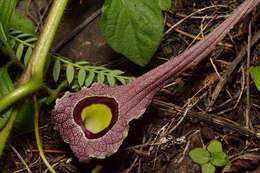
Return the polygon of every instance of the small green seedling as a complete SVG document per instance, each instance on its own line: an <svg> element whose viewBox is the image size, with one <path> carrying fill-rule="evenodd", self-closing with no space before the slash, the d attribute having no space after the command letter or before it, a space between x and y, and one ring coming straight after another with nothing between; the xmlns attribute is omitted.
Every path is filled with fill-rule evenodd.
<svg viewBox="0 0 260 173"><path fill-rule="evenodd" d="M214 173L215 171L215 166L220 167L225 166L229 161L228 157L222 150L222 145L219 141L215 140L212 140L209 144L207 148L207 150L202 148L196 148L192 149L189 153L189 155L194 162L202 165L202 173Z"/></svg>

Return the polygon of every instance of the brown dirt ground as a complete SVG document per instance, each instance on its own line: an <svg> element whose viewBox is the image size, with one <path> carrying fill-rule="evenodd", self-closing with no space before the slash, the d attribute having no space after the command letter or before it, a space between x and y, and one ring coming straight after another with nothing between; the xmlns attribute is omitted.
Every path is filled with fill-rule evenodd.
<svg viewBox="0 0 260 173"><path fill-rule="evenodd" d="M250 87L246 86L247 75L246 60L246 55L229 76L225 75L232 67L231 62L236 59L240 51L247 46L248 36L252 38L260 29L259 5L252 15L240 22L221 42L209 56L195 67L187 71L178 78L175 83L163 89L156 95L154 100L145 113L140 119L131 122L129 134L118 152L103 160L93 160L86 164L79 163L68 146L54 129L50 113L54 105L42 108L40 123L41 127L40 133L44 148L48 159L58 173L68 173L107 172L120 173L134 172L147 173L156 172L165 173L194 173L200 172L200 165L194 163L188 156L189 151L196 147L205 147L213 138L222 142L224 151L230 158L232 167L225 167L225 171L230 172L260 171L260 138L255 135L260 132L260 95L252 81L250 81ZM165 35L157 52L149 64L143 68L137 66L124 59L119 55L111 50L102 37L99 25L100 21L100 15L80 33L62 48L58 53L76 60L87 60L97 64L106 64L111 68L118 68L138 76L166 61L171 57L177 55L192 45L197 39L202 37L218 24L222 22L227 15L243 1L240 0L177 0L172 2L173 6L171 12L165 12L165 30L195 11L201 10L177 25L172 31ZM10 173L27 172L24 165L10 146L13 146L22 157L33 173L47 172L46 168L38 154L34 134L30 133L25 135L14 132L0 161L1 173ZM72 29L78 25L88 16L101 7L102 3L91 0L81 3L75 0L69 4L55 41L55 45ZM31 12L40 29L43 24L38 21L39 16L44 19L43 12L49 1L40 0L36 10L32 7ZM250 65L260 65L260 45L258 41L251 49ZM220 78L226 79L225 83L218 94L216 101L211 102L217 90L216 86L221 82ZM247 89L250 89L249 100L251 104L248 110ZM250 22L252 22L252 29L251 36L248 32ZM246 116L249 111L249 126L246 125ZM222 168L218 168L218 173L224 170ZM89 41L93 44L83 44Z"/></svg>

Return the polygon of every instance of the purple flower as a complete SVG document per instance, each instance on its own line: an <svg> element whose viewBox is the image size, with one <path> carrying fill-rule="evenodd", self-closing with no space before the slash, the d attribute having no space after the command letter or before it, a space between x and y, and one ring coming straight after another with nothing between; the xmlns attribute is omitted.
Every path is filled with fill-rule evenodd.
<svg viewBox="0 0 260 173"><path fill-rule="evenodd" d="M159 91L162 87L175 79L180 74L187 69L195 65L205 57L234 25L238 22L240 18L251 11L260 1L256 0L253 2L247 0L242 4L220 25L203 39L177 57L172 58L167 62L150 71L124 86L118 86L112 87L105 85L95 84L90 88L84 88L76 93L66 92L64 96L56 101L55 109L53 112L53 119L56 127L62 136L65 142L69 143L72 150L82 163L86 161L91 157L96 158L104 158L116 152L119 148L128 133L128 122L139 117L143 114L150 103L155 93ZM100 128L92 127L88 125L88 121L101 121ZM90 114L95 114L96 117L101 116L101 119L93 119ZM108 121L103 122L102 117L102 115Z"/></svg>

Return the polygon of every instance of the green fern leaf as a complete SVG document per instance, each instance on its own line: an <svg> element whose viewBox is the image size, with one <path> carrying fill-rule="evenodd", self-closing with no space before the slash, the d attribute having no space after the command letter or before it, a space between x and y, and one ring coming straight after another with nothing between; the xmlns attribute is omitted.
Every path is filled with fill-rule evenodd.
<svg viewBox="0 0 260 173"><path fill-rule="evenodd" d="M89 87L93 82L94 81L95 73L91 71L89 71L89 72L86 79L85 83L85 87Z"/></svg>
<svg viewBox="0 0 260 173"><path fill-rule="evenodd" d="M66 75L68 83L71 84L72 80L73 82L74 76L74 71L75 73L74 67L70 64L69 64L66 69Z"/></svg>
<svg viewBox="0 0 260 173"><path fill-rule="evenodd" d="M53 73L53 78L55 82L57 82L59 78L61 69L60 60L56 60L53 67L53 71L52 75Z"/></svg>
<svg viewBox="0 0 260 173"><path fill-rule="evenodd" d="M23 54L24 46L23 44L19 44L16 51L16 56L19 61L21 60Z"/></svg>
<svg viewBox="0 0 260 173"><path fill-rule="evenodd" d="M104 83L104 79L105 79L104 75L102 73L98 73L97 78L97 83L102 84Z"/></svg>
<svg viewBox="0 0 260 173"><path fill-rule="evenodd" d="M80 69L78 75L78 82L81 88L81 86L83 86L85 79L86 75L86 71L84 69Z"/></svg>
<svg viewBox="0 0 260 173"><path fill-rule="evenodd" d="M117 80L124 85L126 84L126 80L121 77L116 77Z"/></svg>
<svg viewBox="0 0 260 173"><path fill-rule="evenodd" d="M30 47L29 46L24 56L24 62L25 66L26 66L29 60L32 53L32 48Z"/></svg>

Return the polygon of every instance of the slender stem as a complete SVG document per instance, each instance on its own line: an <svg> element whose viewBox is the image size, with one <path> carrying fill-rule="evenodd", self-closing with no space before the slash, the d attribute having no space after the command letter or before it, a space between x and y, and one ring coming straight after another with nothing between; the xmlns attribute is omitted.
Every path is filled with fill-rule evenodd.
<svg viewBox="0 0 260 173"><path fill-rule="evenodd" d="M37 101L36 96L33 96L35 111L34 117L35 115L34 122L35 134L37 145L40 155L40 156L42 159L44 163L48 169L51 173L55 173L55 171L49 163L44 154L42 147L40 138L39 133L39 123L38 125L39 117L39 112L38 105Z"/></svg>
<svg viewBox="0 0 260 173"><path fill-rule="evenodd" d="M5 145L7 139L10 133L16 118L18 112L18 108L16 108L16 109L12 111L10 118L8 122L5 126L0 132L0 156L2 155Z"/></svg>
<svg viewBox="0 0 260 173"><path fill-rule="evenodd" d="M6 95L2 97L1 96L0 103L0 112L1 112L14 103L19 100L23 98L40 89L42 85L42 83L41 82L35 79L28 82L20 87L17 88L13 90Z"/></svg>
<svg viewBox="0 0 260 173"><path fill-rule="evenodd" d="M43 29L42 34L41 34L34 50L32 54L33 59L32 68L32 76L41 79L43 78L43 74L47 55L48 53L54 38L57 29L59 24L66 5L68 1L69 0L55 0L49 13L48 18L47 18L45 27Z"/></svg>
<svg viewBox="0 0 260 173"><path fill-rule="evenodd" d="M43 88L47 91L49 95L55 98L57 98L59 93L60 93L60 90L68 86L68 84L67 80L63 80L65 81L62 81L56 89L52 89L45 85L43 85Z"/></svg>

